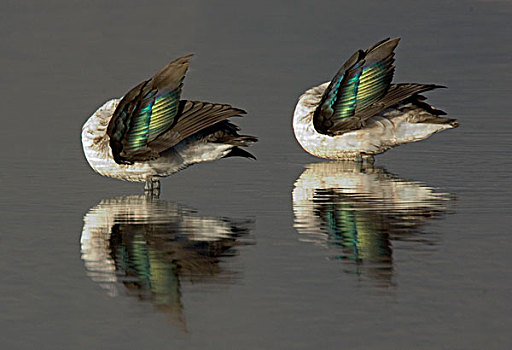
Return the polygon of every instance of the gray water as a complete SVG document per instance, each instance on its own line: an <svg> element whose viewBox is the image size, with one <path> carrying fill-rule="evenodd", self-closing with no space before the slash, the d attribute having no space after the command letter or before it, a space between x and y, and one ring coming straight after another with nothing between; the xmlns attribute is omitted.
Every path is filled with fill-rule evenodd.
<svg viewBox="0 0 512 350"><path fill-rule="evenodd" d="M3 1L0 17L2 120L1 128L0 341L1 349L335 349L511 349L512 287L511 185L512 3L507 1L410 2L406 1L316 1L198 2ZM247 110L249 115L235 121L246 133L259 136L260 142L250 149L259 160L231 159L195 166L164 180L160 200L142 198L142 185L105 178L93 173L83 157L80 141L81 125L104 100L120 96L172 59L194 51L182 98L229 103ZM402 36L397 52L395 82L439 83L449 87L428 93L429 101L460 121L461 128L440 133L425 141L397 148L377 157L375 165L357 166L325 162L305 154L295 141L291 129L291 116L298 96L309 87L328 80L356 49L367 47L386 36Z"/></svg>

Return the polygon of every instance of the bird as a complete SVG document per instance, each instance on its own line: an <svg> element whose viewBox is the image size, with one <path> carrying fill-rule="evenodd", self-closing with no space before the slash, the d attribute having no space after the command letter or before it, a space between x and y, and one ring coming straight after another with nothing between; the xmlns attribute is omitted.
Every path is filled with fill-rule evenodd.
<svg viewBox="0 0 512 350"><path fill-rule="evenodd" d="M426 139L436 132L448 129L456 128L460 125L457 120L444 117L445 112L430 105L421 93L445 86L433 84L408 83L392 84L394 69L394 51L401 38L387 38L364 50L358 50L344 63L332 80L310 89L300 96L293 115L293 130L298 143L306 152L321 158L340 160L373 161L373 156L399 145Z"/></svg>
<svg viewBox="0 0 512 350"><path fill-rule="evenodd" d="M122 97L108 100L91 115L82 127L81 137L84 154L91 168L99 174L118 179L135 182L145 182L145 192L160 194L160 178L168 176L194 164L235 156L256 159L252 154L240 147L246 147L257 141L257 137L238 134L239 127L230 122L228 118L247 114L244 110L225 104L186 100L180 100L184 77L189 67L192 53L172 61L148 79L138 84Z"/></svg>

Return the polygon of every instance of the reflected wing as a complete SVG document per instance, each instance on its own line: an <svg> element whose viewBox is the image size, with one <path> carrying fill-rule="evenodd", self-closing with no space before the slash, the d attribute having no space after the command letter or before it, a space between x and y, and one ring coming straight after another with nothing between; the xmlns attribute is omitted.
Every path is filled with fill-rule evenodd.
<svg viewBox="0 0 512 350"><path fill-rule="evenodd" d="M188 55L171 62L150 79L139 84L131 90L123 97L115 111L107 129L114 158L117 163L130 163L136 159L152 158L155 153L147 146L160 135L171 127L176 121L178 113L182 83L189 65L189 61L192 55Z"/></svg>
<svg viewBox="0 0 512 350"><path fill-rule="evenodd" d="M320 103L314 113L313 122L317 131L326 134L333 135L359 128L364 124L364 120L361 116L366 115L365 110L374 105L385 96L390 87L394 71L394 49L398 44L399 38L386 39L365 50L359 50L342 66L325 91Z"/></svg>

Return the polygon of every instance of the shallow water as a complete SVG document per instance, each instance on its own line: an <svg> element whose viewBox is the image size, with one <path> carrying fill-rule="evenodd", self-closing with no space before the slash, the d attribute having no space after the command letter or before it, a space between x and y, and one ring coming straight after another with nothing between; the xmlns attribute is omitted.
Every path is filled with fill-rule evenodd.
<svg viewBox="0 0 512 350"><path fill-rule="evenodd" d="M65 349L187 348L301 349L322 348L509 349L512 345L511 262L511 123L508 99L512 92L512 3L505 1L411 2L233 2L123 2L121 8L113 4L51 1L4 4L1 16L3 123L0 133L2 143L0 261L0 347L7 349ZM79 137L82 123L106 99L119 96L175 57L191 52L196 53L184 84L184 98L230 103L247 110L249 115L235 122L261 141L250 149L259 160L231 159L195 166L162 181L161 199L142 198L142 186L94 175L83 158ZM326 162L306 155L294 141L290 119L297 98L305 89L329 79L355 49L367 47L386 36L402 36L397 52L395 80L443 84L449 88L428 93L429 101L460 121L462 127L435 135L429 140L397 148L377 157L374 166Z"/></svg>

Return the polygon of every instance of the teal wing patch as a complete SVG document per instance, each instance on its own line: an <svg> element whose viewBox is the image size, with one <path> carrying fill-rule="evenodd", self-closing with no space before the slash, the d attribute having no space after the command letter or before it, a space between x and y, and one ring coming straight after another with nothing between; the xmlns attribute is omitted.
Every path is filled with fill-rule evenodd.
<svg viewBox="0 0 512 350"><path fill-rule="evenodd" d="M147 96L144 103L142 103L138 114L134 119L128 134L126 136L126 140L124 148L124 153L135 153L139 150L144 148L147 144L155 139L155 138L174 124L177 113L179 104L180 90L173 90L161 96L155 95L155 91L151 91Z"/></svg>
<svg viewBox="0 0 512 350"><path fill-rule="evenodd" d="M184 77L189 65L190 54L172 62L158 72L150 79L139 84L125 95L114 112L108 127L107 132L110 137L110 144L115 162L122 164L131 164L134 160L149 159L158 156L147 145L169 129L176 123L180 101L181 90Z"/></svg>
<svg viewBox="0 0 512 350"><path fill-rule="evenodd" d="M333 111L332 117L333 121L344 120L348 118L354 114L358 100L357 100L360 83L360 78L363 70L355 65L344 77L335 99L331 102Z"/></svg>
<svg viewBox="0 0 512 350"><path fill-rule="evenodd" d="M391 83L394 71L394 55L393 50L397 46L399 39L385 39L365 51L359 50L346 62L328 86L313 116L314 127L318 132L330 135L359 128L364 124L364 120L358 117L358 113L378 102L387 92Z"/></svg>

